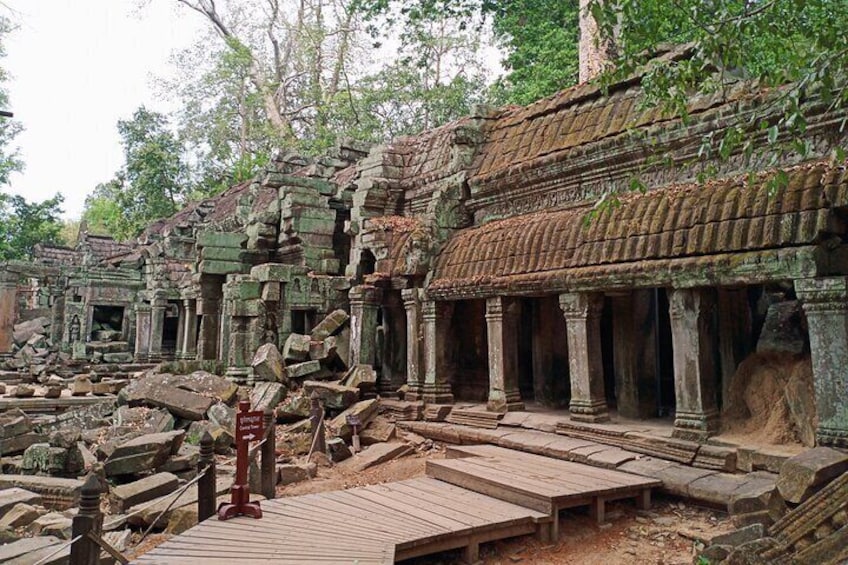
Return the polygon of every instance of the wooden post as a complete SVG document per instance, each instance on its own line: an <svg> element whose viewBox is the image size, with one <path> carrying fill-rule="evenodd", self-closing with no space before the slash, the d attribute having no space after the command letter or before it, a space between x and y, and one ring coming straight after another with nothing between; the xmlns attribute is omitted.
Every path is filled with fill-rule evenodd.
<svg viewBox="0 0 848 565"><path fill-rule="evenodd" d="M264 412L265 441L261 449L261 490L266 499L270 500L275 498L276 485L277 481L276 468L276 447L275 424L275 416L273 410L268 409Z"/></svg>
<svg viewBox="0 0 848 565"><path fill-rule="evenodd" d="M200 473L207 469L206 473L198 481L198 522L208 519L216 513L216 464L214 456L214 440L207 429L203 434L200 441L200 457L197 466L197 472Z"/></svg>
<svg viewBox="0 0 848 565"><path fill-rule="evenodd" d="M100 510L100 495L102 488L98 478L94 473L89 473L81 489L79 513L73 518L71 539L79 538L71 547L69 564L74 565L98 565L100 560L100 546L90 538L89 534L100 537L102 529L102 514Z"/></svg>
<svg viewBox="0 0 848 565"><path fill-rule="evenodd" d="M320 403L320 398L316 390L310 395L311 405L311 413L310 418L313 435L312 448L311 452L316 452L327 453L323 418L324 414L324 410Z"/></svg>

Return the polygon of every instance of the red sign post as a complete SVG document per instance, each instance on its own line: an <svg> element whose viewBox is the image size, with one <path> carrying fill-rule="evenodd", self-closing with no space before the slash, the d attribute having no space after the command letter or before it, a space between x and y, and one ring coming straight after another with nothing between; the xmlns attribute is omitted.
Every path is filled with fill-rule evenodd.
<svg viewBox="0 0 848 565"><path fill-rule="evenodd" d="M236 416L236 439L237 453L235 482L231 490L231 503L222 503L218 510L218 520L224 520L241 515L262 518L262 512L258 501L251 502L249 499L248 462L248 450L249 442L261 439L264 433L263 412L259 411L250 411L250 401L239 401L239 410Z"/></svg>

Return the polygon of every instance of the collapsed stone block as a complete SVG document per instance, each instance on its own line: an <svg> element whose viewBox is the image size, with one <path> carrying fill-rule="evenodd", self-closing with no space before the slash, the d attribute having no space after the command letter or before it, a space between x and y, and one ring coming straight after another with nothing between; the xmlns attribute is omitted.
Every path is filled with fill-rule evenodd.
<svg viewBox="0 0 848 565"><path fill-rule="evenodd" d="M136 481L114 487L111 491L111 497L114 509L121 513L132 506L166 495L177 489L180 480L173 474L166 472L160 472Z"/></svg>
<svg viewBox="0 0 848 565"><path fill-rule="evenodd" d="M213 440L215 453L222 454L227 454L234 441L234 433L207 421L194 421L188 428L186 441L193 446L199 446L203 434L208 431Z"/></svg>
<svg viewBox="0 0 848 565"><path fill-rule="evenodd" d="M347 424L347 416L358 416L361 427L365 427L377 413L379 405L378 399L369 399L358 402L331 420L330 425L337 432L337 436L345 439L345 441L349 441L352 436L352 428Z"/></svg>
<svg viewBox="0 0 848 565"><path fill-rule="evenodd" d="M286 362L292 362L296 363L305 361L309 358L309 354L311 339L309 335L295 334L294 333L289 335L285 343L282 354Z"/></svg>
<svg viewBox="0 0 848 565"><path fill-rule="evenodd" d="M147 434L130 440L118 446L107 460L105 464L105 472L107 476L134 474L139 472L152 470L164 464L170 456L176 454L182 444L185 432L180 430L153 434Z"/></svg>
<svg viewBox="0 0 848 565"><path fill-rule="evenodd" d="M286 384L288 380L285 370L285 362L282 356L274 344L267 343L260 346L257 350L251 364L255 375L261 379Z"/></svg>
<svg viewBox="0 0 848 565"><path fill-rule="evenodd" d="M25 344L37 333L44 333L44 329L51 325L50 319L46 317L40 317L22 323L16 324L13 329L13 339L14 343L21 346Z"/></svg>
<svg viewBox="0 0 848 565"><path fill-rule="evenodd" d="M15 387L13 394L16 398L28 398L33 397L35 393L35 389L31 386L26 384L20 384Z"/></svg>
<svg viewBox="0 0 848 565"><path fill-rule="evenodd" d="M334 335L339 332L342 327L348 322L350 317L347 312L341 309L337 309L329 314L317 325L313 329L310 336L313 341L323 341L328 337Z"/></svg>
<svg viewBox="0 0 848 565"><path fill-rule="evenodd" d="M13 529L23 527L28 525L39 517L42 513L37 510L35 506L25 503L17 503L0 519L0 529L7 528Z"/></svg>
<svg viewBox="0 0 848 565"><path fill-rule="evenodd" d="M293 423L309 417L311 413L311 400L306 395L300 394L292 395L285 399L282 403L278 405L276 412L278 420L285 423Z"/></svg>
<svg viewBox="0 0 848 565"><path fill-rule="evenodd" d="M210 422L217 426L229 431L232 434L234 434L235 426L236 411L221 401L211 406L207 412L207 415Z"/></svg>
<svg viewBox="0 0 848 565"><path fill-rule="evenodd" d="M347 408L359 399L359 389L344 386L336 382L304 381L303 386L305 396L311 399L312 393L317 393L322 404L327 408L333 410L343 410Z"/></svg>
<svg viewBox="0 0 848 565"><path fill-rule="evenodd" d="M146 396L146 402L152 405L164 408L176 416L189 420L202 420L208 410L214 402L213 398L171 386L164 385L151 390Z"/></svg>
<svg viewBox="0 0 848 565"><path fill-rule="evenodd" d="M250 398L252 409L261 411L272 410L283 400L287 392L286 387L279 383L273 382L263 382L256 385L250 394Z"/></svg>
<svg viewBox="0 0 848 565"><path fill-rule="evenodd" d="M89 394L93 391L93 387L92 383L88 377L84 375L80 375L76 377L71 385L71 392L72 396L85 396Z"/></svg>
<svg viewBox="0 0 848 565"><path fill-rule="evenodd" d="M2 518L18 504L23 503L33 505L40 505L42 502L42 497L38 494L21 488L13 487L0 490L0 518Z"/></svg>
<svg viewBox="0 0 848 565"><path fill-rule="evenodd" d="M343 438L337 437L339 438L333 438L327 441L327 449L329 457L333 462L338 463L352 457L352 452L346 443Z"/></svg>
<svg viewBox="0 0 848 565"><path fill-rule="evenodd" d="M782 467L777 483L777 487L784 500L797 504L802 502L815 493L820 487L848 470L848 455L834 449L823 447L818 447L799 454L787 460Z"/></svg>
<svg viewBox="0 0 848 565"><path fill-rule="evenodd" d="M314 375L317 373L322 373L323 369L319 361L306 361L306 362L289 365L287 368L287 374L289 379L297 379Z"/></svg>
<svg viewBox="0 0 848 565"><path fill-rule="evenodd" d="M40 472L48 474L61 474L65 471L68 455L68 451L64 448L51 446L49 443L38 443L27 448L23 455L22 470L27 474L35 474Z"/></svg>
<svg viewBox="0 0 848 565"><path fill-rule="evenodd" d="M371 389L376 386L377 378L376 372L371 365L360 364L353 367L348 371L342 379L342 381L346 386Z"/></svg>
<svg viewBox="0 0 848 565"><path fill-rule="evenodd" d="M296 483L315 477L317 470L317 466L313 463L301 464L283 464L277 466L277 471L279 475L279 479L278 484L286 485Z"/></svg>

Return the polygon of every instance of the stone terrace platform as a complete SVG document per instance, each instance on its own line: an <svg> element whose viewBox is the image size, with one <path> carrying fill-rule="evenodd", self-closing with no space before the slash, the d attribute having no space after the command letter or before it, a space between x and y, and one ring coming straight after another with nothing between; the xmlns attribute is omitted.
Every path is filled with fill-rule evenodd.
<svg viewBox="0 0 848 565"><path fill-rule="evenodd" d="M776 474L784 460L802 449L759 448L752 446L701 444L670 438L670 427L660 422L630 422L607 424L588 424L573 422L561 413L510 412L504 415L495 428L437 422L415 421L399 422L402 428L435 440L462 446L487 444L606 469L613 469L661 481L660 491L733 513L737 507L744 507L746 502L773 488L777 478Z"/></svg>

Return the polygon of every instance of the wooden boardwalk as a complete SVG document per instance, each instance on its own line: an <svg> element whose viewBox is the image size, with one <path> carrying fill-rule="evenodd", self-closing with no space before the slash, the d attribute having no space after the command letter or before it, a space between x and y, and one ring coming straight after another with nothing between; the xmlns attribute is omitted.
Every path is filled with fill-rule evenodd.
<svg viewBox="0 0 848 565"><path fill-rule="evenodd" d="M135 564L185 564L194 563L231 565L235 562L305 565L384 564L456 548L465 548L465 561L476 562L480 543L546 530L550 515L497 499L430 478L420 478L398 482L261 502L264 516L259 520L242 517L223 522L212 518L169 540L139 558Z"/></svg>
<svg viewBox="0 0 848 565"><path fill-rule="evenodd" d="M600 523L604 521L605 505L607 501L625 498L635 498L639 507L647 509L650 505L651 488L660 486L660 481L617 471L609 470L488 445L450 446L447 451L448 460L427 460L426 471L428 476L483 494L489 495L545 513L551 517L551 539L556 540L558 536L559 510L572 507L587 506Z"/></svg>

